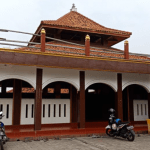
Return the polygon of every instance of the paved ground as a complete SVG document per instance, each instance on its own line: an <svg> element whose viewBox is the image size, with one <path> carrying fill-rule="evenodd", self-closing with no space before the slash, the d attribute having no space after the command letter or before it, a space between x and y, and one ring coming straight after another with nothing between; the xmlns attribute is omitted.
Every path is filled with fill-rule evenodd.
<svg viewBox="0 0 150 150"><path fill-rule="evenodd" d="M144 135L140 135L140 137L137 136L137 134L134 142L130 142L124 139L118 138L103 137L99 138L86 137L70 138L65 138L58 140L50 139L47 141L43 140L37 141L27 141L25 142L21 141L11 142L7 142L5 146L4 144L4 150L149 150L150 148L150 135L146 134Z"/></svg>

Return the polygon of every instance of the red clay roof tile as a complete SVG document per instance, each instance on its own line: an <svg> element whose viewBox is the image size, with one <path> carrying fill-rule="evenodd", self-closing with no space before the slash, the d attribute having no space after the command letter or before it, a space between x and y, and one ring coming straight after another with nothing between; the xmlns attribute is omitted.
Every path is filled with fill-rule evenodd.
<svg viewBox="0 0 150 150"><path fill-rule="evenodd" d="M83 29L89 31L95 31L100 32L114 34L129 35L133 34L131 32L127 32L119 30L111 29L112 28L107 28L99 24L88 18L77 12L73 11L70 12L56 20L47 20L41 21L42 24L58 26L62 27L66 27L79 29Z"/></svg>
<svg viewBox="0 0 150 150"><path fill-rule="evenodd" d="M48 42L45 44L51 44L56 46L46 46L46 51L44 52L51 53L61 54L76 55L81 55L81 56L85 55L85 46L79 46L75 45L67 44L61 42L51 41L53 42ZM92 48L89 50L95 50L98 52L91 52L89 53L95 56L92 57L109 57L120 58L124 58L124 54L122 50L120 50L113 48L109 47L111 48L104 48L98 49ZM144 60L150 60L150 58L142 56L130 55L129 54L129 59ZM39 52L40 52L40 49L29 48L25 48L27 47L23 48L19 48L18 50L28 51ZM39 48L42 46L40 45L35 45L35 47L39 47ZM107 53L105 52L109 52L105 50L109 50L110 52L111 53ZM56 47L58 46L67 46L65 47ZM84 50L80 50L76 48L81 48ZM122 52L121 54L117 54L118 52ZM69 47L73 47L74 48L69 48ZM48 49L50 50L47 50Z"/></svg>

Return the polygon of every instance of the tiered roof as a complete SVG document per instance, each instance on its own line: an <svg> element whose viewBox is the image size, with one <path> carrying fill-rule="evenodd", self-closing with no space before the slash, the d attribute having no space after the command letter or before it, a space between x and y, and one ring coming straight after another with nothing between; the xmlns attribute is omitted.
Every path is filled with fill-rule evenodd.
<svg viewBox="0 0 150 150"><path fill-rule="evenodd" d="M72 29L77 29L86 30L88 32L95 32L105 34L117 34L122 35L129 36L133 33L129 32L127 32L119 30L111 29L112 28L107 28L97 23L90 19L75 11L72 11L68 13L60 18L56 20L47 20L41 21L41 24L46 25L61 27L66 27Z"/></svg>

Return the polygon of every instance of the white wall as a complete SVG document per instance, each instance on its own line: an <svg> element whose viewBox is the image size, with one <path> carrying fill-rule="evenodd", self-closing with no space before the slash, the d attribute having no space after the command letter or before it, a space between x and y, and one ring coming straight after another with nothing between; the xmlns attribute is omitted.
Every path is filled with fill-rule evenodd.
<svg viewBox="0 0 150 150"><path fill-rule="evenodd" d="M14 78L23 80L29 83L35 88L36 88L36 67L34 66L28 66L10 65L0 64L0 81L7 79L9 79ZM42 88L43 88L50 83L57 81L62 81L67 82L73 85L78 90L80 89L79 84L80 86L79 79L79 70L68 69L50 68L43 68L43 73ZM89 86L95 83L103 83L108 85L114 89L114 91L117 91L117 73L113 72L95 71L85 71L85 89ZM150 75L146 74L130 73L122 73L122 89L123 89L129 85L133 84L137 84L143 86L149 93L150 91Z"/></svg>
<svg viewBox="0 0 150 150"><path fill-rule="evenodd" d="M73 85L74 85L74 88L75 86L78 91L79 89L79 71L77 70L69 69L65 69L49 68L43 68L43 83L42 88L43 88L50 83L57 81L62 81L67 82Z"/></svg>
<svg viewBox="0 0 150 150"><path fill-rule="evenodd" d="M28 66L11 65L8 65L0 64L0 81L7 79L16 78L16 79L20 79L26 81L31 84L35 89L36 85L36 67Z"/></svg>
<svg viewBox="0 0 150 150"><path fill-rule="evenodd" d="M95 83L103 83L108 85L113 88L114 91L117 91L117 73L113 72L109 72L95 71L85 71L85 89L91 85Z"/></svg>
<svg viewBox="0 0 150 150"><path fill-rule="evenodd" d="M123 90L129 85L133 84L137 84L142 86L148 91L146 92L150 92L150 75L146 74L131 73L123 73L122 76L122 90Z"/></svg>

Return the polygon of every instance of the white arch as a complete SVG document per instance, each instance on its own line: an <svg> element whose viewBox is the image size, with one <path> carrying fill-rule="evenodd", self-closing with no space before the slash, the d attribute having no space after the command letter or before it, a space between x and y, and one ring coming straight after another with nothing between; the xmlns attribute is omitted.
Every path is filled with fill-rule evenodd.
<svg viewBox="0 0 150 150"><path fill-rule="evenodd" d="M66 78L53 78L51 79L50 79L46 81L42 84L42 89L44 89L44 87L45 87L49 84L53 82L57 82L60 81L70 83L72 85L79 91L79 86L74 82L73 81Z"/></svg>
<svg viewBox="0 0 150 150"><path fill-rule="evenodd" d="M149 94L150 90L150 87L149 87L144 83L140 81L133 81L125 83L122 87L122 91L128 86L134 84L142 86Z"/></svg>
<svg viewBox="0 0 150 150"><path fill-rule="evenodd" d="M0 81L6 80L9 79L19 79L27 82L31 85L32 85L33 88L36 89L36 85L32 82L33 81L23 76L17 75L6 75L1 77L0 76Z"/></svg>
<svg viewBox="0 0 150 150"><path fill-rule="evenodd" d="M85 90L91 85L97 83L102 83L107 85L111 87L114 91L115 92L117 92L117 87L113 84L110 82L106 80L93 80L89 82L85 85Z"/></svg>

